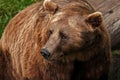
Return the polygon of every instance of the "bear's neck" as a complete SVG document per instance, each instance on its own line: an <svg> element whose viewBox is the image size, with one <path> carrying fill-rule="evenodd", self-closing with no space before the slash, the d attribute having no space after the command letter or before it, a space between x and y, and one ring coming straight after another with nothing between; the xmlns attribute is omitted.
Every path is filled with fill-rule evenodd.
<svg viewBox="0 0 120 80"><path fill-rule="evenodd" d="M42 67L43 71L42 69L43 77L42 75L43 79L44 80L71 80L71 77L74 77L72 75L74 71L75 68L74 63L75 62L64 62L66 63L58 62L60 63L56 62L52 63L47 63L45 62L44 66Z"/></svg>

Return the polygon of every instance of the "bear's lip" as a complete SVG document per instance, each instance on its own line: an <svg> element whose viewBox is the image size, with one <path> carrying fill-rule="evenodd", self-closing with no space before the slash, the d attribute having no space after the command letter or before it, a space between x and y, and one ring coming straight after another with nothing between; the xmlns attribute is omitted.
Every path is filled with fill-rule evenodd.
<svg viewBox="0 0 120 80"><path fill-rule="evenodd" d="M60 55L56 57L52 57L52 54L50 57L46 58L42 57L46 60L52 62L54 62L62 60L65 55L63 54L61 55Z"/></svg>

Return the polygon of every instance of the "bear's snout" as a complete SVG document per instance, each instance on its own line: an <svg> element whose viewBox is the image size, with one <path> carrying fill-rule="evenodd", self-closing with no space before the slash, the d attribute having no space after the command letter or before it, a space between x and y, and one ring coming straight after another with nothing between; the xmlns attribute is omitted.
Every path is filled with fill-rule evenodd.
<svg viewBox="0 0 120 80"><path fill-rule="evenodd" d="M41 55L46 59L48 59L50 56L50 52L46 49L41 49Z"/></svg>

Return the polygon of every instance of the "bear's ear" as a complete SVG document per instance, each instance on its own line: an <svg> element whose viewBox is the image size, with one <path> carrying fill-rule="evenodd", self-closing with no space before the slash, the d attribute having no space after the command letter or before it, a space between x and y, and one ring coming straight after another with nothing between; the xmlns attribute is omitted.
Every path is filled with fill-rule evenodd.
<svg viewBox="0 0 120 80"><path fill-rule="evenodd" d="M93 13L88 15L86 19L84 20L93 27L98 27L102 24L103 20L103 17L101 12L95 12Z"/></svg>
<svg viewBox="0 0 120 80"><path fill-rule="evenodd" d="M49 12L49 13L54 14L58 8L58 5L52 1L50 0L44 0L43 5L44 9Z"/></svg>

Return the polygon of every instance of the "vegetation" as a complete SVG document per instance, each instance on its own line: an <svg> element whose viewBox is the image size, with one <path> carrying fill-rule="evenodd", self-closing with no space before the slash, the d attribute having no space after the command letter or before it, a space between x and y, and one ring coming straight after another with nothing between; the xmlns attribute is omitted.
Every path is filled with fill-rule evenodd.
<svg viewBox="0 0 120 80"><path fill-rule="evenodd" d="M5 27L9 21L12 17L23 9L27 6L39 0L0 0L0 38Z"/></svg>

